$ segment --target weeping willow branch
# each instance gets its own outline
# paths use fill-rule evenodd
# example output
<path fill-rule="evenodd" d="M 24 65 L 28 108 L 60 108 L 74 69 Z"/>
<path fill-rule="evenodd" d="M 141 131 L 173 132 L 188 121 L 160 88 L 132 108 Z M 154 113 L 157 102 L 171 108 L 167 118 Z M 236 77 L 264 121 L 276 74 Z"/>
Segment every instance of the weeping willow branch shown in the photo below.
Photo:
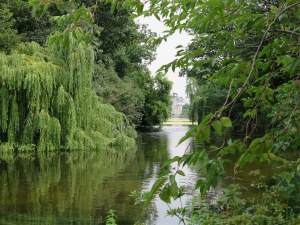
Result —
<path fill-rule="evenodd" d="M 95 149 L 110 145 L 120 145 L 133 144 L 136 133 L 133 128 L 129 126 L 124 115 L 116 111 L 111 105 L 103 104 L 92 89 L 92 79 L 94 59 L 93 49 L 83 44 L 78 44 L 74 41 L 70 40 L 72 44 L 70 49 L 60 45 L 53 45 L 47 48 L 43 48 L 34 42 L 20 45 L 18 50 L 8 55 L 0 52 L 0 125 L 0 142 L 6 143 L 13 142 L 18 146 L 25 145 L 33 145 L 40 151 L 57 150 L 62 148 L 69 149 Z"/>

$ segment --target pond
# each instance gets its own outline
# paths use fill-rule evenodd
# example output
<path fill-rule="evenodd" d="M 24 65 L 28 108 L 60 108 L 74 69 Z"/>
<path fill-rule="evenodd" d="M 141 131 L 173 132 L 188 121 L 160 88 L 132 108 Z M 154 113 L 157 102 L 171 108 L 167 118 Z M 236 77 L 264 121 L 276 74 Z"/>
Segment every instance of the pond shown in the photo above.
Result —
<path fill-rule="evenodd" d="M 88 151 L 54 152 L 38 155 L 34 154 L 0 155 L 0 225 L 17 225 L 21 224 L 32 225 L 54 225 L 62 224 L 66 225 L 105 224 L 105 218 L 110 209 L 116 210 L 119 225 L 132 224 L 136 222 L 142 222 L 148 225 L 159 225 L 178 224 L 178 219 L 166 216 L 168 207 L 157 198 L 146 211 L 139 205 L 134 206 L 134 200 L 130 195 L 133 190 L 142 191 L 149 190 L 154 181 L 164 161 L 177 155 L 182 155 L 189 146 L 187 141 L 177 146 L 178 141 L 188 131 L 189 126 L 176 126 L 164 126 L 160 132 L 140 134 L 137 143 L 137 148 L 126 152 L 119 149 L 110 149 L 106 151 Z M 187 187 L 188 196 L 183 199 L 184 205 L 187 197 L 194 194 L 194 182 L 200 177 L 194 168 L 183 168 L 186 176 L 179 179 L 178 183 Z M 175 206 L 179 207 L 181 202 L 174 202 Z M 229 181 L 224 180 L 220 183 Z"/>

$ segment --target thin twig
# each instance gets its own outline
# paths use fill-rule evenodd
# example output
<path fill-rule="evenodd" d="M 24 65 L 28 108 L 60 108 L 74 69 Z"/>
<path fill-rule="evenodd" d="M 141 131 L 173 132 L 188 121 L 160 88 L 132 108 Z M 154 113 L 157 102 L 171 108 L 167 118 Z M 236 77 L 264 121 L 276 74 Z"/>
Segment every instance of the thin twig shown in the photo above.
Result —
<path fill-rule="evenodd" d="M 281 32 L 290 34 L 295 35 L 299 37 L 300 37 L 300 33 L 299 33 L 292 31 L 287 30 L 275 29 L 276 32 Z"/>

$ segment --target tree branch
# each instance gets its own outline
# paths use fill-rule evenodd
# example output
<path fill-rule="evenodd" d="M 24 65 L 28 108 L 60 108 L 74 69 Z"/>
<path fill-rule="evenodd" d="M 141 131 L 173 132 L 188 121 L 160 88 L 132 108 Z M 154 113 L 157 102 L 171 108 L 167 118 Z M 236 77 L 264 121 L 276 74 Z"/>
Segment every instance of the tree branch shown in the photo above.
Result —
<path fill-rule="evenodd" d="M 258 57 L 260 51 L 263 45 L 263 43 L 266 38 L 268 33 L 270 32 L 271 28 L 279 17 L 281 15 L 291 8 L 299 4 L 300 4 L 300 0 L 299 2 L 297 2 L 288 6 L 279 12 L 272 21 L 264 32 L 263 36 L 252 60 L 252 62 L 251 69 L 244 83 L 240 89 L 239 89 L 237 94 L 233 100 L 226 105 L 228 106 L 232 105 L 231 109 L 235 103 L 242 92 L 245 88 L 248 83 L 249 80 L 252 75 L 255 68 L 256 61 Z"/>
<path fill-rule="evenodd" d="M 281 32 L 290 34 L 295 35 L 299 37 L 300 37 L 300 33 L 299 33 L 292 31 L 287 30 L 275 29 L 276 32 Z"/>

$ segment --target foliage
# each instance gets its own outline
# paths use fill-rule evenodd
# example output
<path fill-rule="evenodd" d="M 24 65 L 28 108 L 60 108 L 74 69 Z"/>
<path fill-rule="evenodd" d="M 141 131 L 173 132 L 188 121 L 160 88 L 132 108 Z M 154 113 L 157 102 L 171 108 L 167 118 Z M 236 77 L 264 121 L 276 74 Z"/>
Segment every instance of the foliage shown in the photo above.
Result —
<path fill-rule="evenodd" d="M 220 106 L 224 101 L 226 97 L 226 91 L 225 87 L 213 81 L 204 83 L 204 84 L 200 82 L 194 78 L 188 78 L 188 82 L 186 90 L 190 99 L 189 115 L 189 119 L 193 122 L 197 121 L 199 124 L 206 114 L 214 112 L 218 110 Z"/>
<path fill-rule="evenodd" d="M 59 9 L 60 16 L 52 16 L 51 21 L 59 27 L 55 30 L 63 30 L 50 38 L 49 43 L 56 43 L 60 42 L 67 46 L 71 45 L 69 40 L 71 36 L 78 42 L 84 41 L 93 45 L 95 52 L 95 61 L 97 69 L 93 75 L 93 83 L 97 94 L 107 103 L 111 104 L 126 115 L 131 123 L 138 127 L 151 127 L 159 124 L 167 118 L 165 110 L 170 106 L 170 99 L 164 100 L 158 99 L 158 94 L 152 94 L 152 92 L 157 92 L 157 87 L 163 87 L 158 83 L 159 78 L 152 77 L 146 65 L 152 62 L 155 57 L 156 44 L 153 44 L 150 40 L 154 38 L 156 34 L 151 32 L 143 25 L 136 24 L 131 16 L 131 11 L 125 8 L 120 8 L 110 11 L 112 5 L 99 1 L 90 1 L 88 0 L 79 2 L 73 1 L 66 3 L 59 1 L 53 1 L 45 4 L 37 0 L 30 1 L 35 13 L 45 15 L 51 7 Z M 106 76 L 99 74 L 98 69 L 105 71 Z M 116 79 L 116 74 L 120 79 Z M 167 90 L 161 90 L 162 93 Z"/>
<path fill-rule="evenodd" d="M 7 5 L 3 3 L 0 3 L 0 51 L 3 51 L 8 52 L 13 48 L 20 42 L 21 38 L 22 37 L 18 35 L 17 31 L 13 27 L 16 21 L 12 18 L 12 14 Z"/>
<path fill-rule="evenodd" d="M 113 209 L 109 210 L 108 215 L 106 218 L 106 225 L 117 225 L 116 221 L 117 217 L 116 218 L 115 210 L 111 210 Z"/>
<path fill-rule="evenodd" d="M 154 78 L 154 83 L 150 82 L 151 87 L 146 89 L 146 94 L 145 105 L 143 109 L 142 126 L 150 127 L 154 125 L 159 125 L 161 124 L 169 118 L 170 114 L 169 106 L 171 105 L 171 100 L 170 93 L 172 86 L 172 82 L 168 80 L 165 76 L 161 74 L 157 74 Z"/>
<path fill-rule="evenodd" d="M 55 15 L 59 14 L 59 10 L 55 8 L 51 7 L 47 13 L 40 17 L 34 16 L 32 14 L 32 10 L 27 0 L 2 0 L 7 6 L 12 13 L 12 17 L 15 22 L 13 27 L 18 33 L 18 34 L 22 35 L 22 41 L 29 42 L 34 41 L 44 46 L 46 45 L 46 41 L 51 32 L 53 31 L 52 26 L 49 20 L 50 15 Z"/>
<path fill-rule="evenodd" d="M 33 9 L 33 17 L 29 17 L 27 13 L 29 8 L 28 1 L 15 0 L 8 3 L 9 7 L 13 12 L 19 23 L 17 27 L 24 28 L 28 26 L 38 33 L 47 33 L 48 21 L 50 14 L 59 14 L 50 18 L 56 28 L 54 34 L 49 37 L 48 48 L 42 48 L 36 44 L 20 45 L 18 50 L 9 55 L 2 54 L 1 97 L 1 128 L 0 132 L 1 142 L 15 143 L 16 147 L 23 149 L 22 145 L 35 145 L 37 149 L 41 151 L 58 149 L 62 147 L 68 149 L 96 148 L 113 144 L 122 145 L 133 142 L 132 138 L 136 136 L 135 132 L 130 124 L 134 123 L 139 124 L 142 119 L 142 115 L 146 109 L 153 110 L 152 105 L 159 105 L 155 115 L 148 117 L 152 122 L 159 123 L 167 117 L 165 110 L 167 104 L 160 100 L 155 100 L 167 89 L 156 91 L 157 87 L 164 87 L 162 78 L 152 79 L 141 59 L 151 58 L 153 48 L 146 47 L 142 42 L 146 43 L 146 35 L 138 32 L 132 20 L 127 19 L 128 27 L 133 39 L 126 42 L 119 41 L 120 47 L 106 53 L 110 57 L 116 57 L 115 53 L 110 53 L 126 48 L 125 56 L 129 55 L 129 60 L 123 74 L 119 74 L 129 94 L 119 93 L 122 97 L 122 101 L 118 101 L 115 105 L 117 109 L 126 114 L 128 119 L 122 113 L 117 113 L 113 107 L 103 103 L 92 90 L 91 75 L 96 74 L 94 68 L 94 52 L 88 42 L 92 42 L 97 48 L 97 38 L 101 29 L 94 21 L 97 7 L 85 7 L 85 4 L 76 2 L 66 3 L 58 1 L 45 4 L 33 0 L 29 2 Z M 144 94 L 142 88 L 149 85 L 140 77 L 145 77 L 152 84 Z M 26 35 L 27 40 L 31 39 L 27 28 L 23 31 Z M 24 10 L 25 15 L 22 20 L 17 13 Z M 144 98 L 148 98 L 147 106 L 143 110 Z M 122 18 L 129 17 L 126 10 Z M 101 3 L 105 11 L 109 12 L 106 6 Z M 36 22 L 41 29 L 32 25 Z M 117 84 L 107 83 L 112 87 Z M 44 44 L 43 38 L 38 40 Z M 97 68 L 101 68 L 100 60 Z M 155 95 L 150 91 L 155 89 Z M 138 42 L 140 49 L 136 48 Z M 96 52 L 101 52 L 101 47 Z M 123 104 L 128 104 L 126 109 Z M 102 48 L 109 47 L 108 44 Z M 102 88 L 101 93 L 105 93 Z"/>
<path fill-rule="evenodd" d="M 101 27 L 100 35 L 95 37 L 94 41 L 96 48 L 96 56 L 97 64 L 107 69 L 106 78 L 102 74 L 94 73 L 94 84 L 97 88 L 97 93 L 107 102 L 113 105 L 118 110 L 124 113 L 138 128 L 149 127 L 160 124 L 168 118 L 166 110 L 170 105 L 170 98 L 164 95 L 170 96 L 170 83 L 160 75 L 152 77 L 146 66 L 154 60 L 155 54 L 156 46 L 149 41 L 157 35 L 149 31 L 146 26 L 136 24 L 130 16 L 130 12 L 124 8 L 122 8 L 111 11 L 111 4 L 105 4 L 100 2 L 94 14 L 94 19 L 97 26 Z M 118 79 L 115 74 L 119 77 Z"/>
<path fill-rule="evenodd" d="M 106 70 L 103 66 L 97 65 L 95 72 L 98 74 L 94 76 L 94 87 L 97 94 L 102 97 L 104 101 L 114 106 L 118 111 L 122 112 L 126 115 L 130 122 L 132 122 L 139 128 L 144 127 L 150 127 L 157 124 L 160 124 L 169 117 L 169 106 L 171 103 L 169 95 L 171 88 L 171 82 L 167 80 L 164 76 L 158 75 L 152 78 L 149 73 L 145 71 L 145 76 L 140 79 L 144 81 L 144 84 L 139 85 L 136 81 L 135 77 L 127 77 L 121 78 L 113 71 Z"/>
<path fill-rule="evenodd" d="M 134 8 L 137 14 L 152 15 L 161 20 L 169 27 L 165 37 L 158 39 L 158 43 L 177 30 L 184 30 L 193 34 L 194 38 L 187 49 L 178 46 L 177 59 L 161 68 L 163 70 L 182 68 L 186 70 L 197 71 L 197 76 L 206 86 L 208 82 L 214 82 L 227 88 L 227 95 L 222 95 L 223 101 L 214 112 L 204 112 L 206 116 L 182 138 L 178 144 L 192 137 L 203 147 L 192 153 L 187 153 L 180 157 L 175 157 L 167 162 L 151 190 L 143 195 L 146 206 L 157 195 L 168 204 L 173 199 L 177 199 L 182 193 L 176 182 L 176 175 L 184 175 L 180 169 L 181 166 L 193 165 L 201 161 L 201 167 L 205 172 L 205 177 L 197 181 L 196 186 L 200 191 L 202 198 L 212 188 L 217 186 L 218 177 L 226 174 L 224 167 L 227 155 L 236 154 L 238 158 L 234 172 L 245 165 L 251 163 L 268 163 L 275 161 L 287 166 L 289 161 L 280 157 L 280 153 L 299 149 L 299 69 L 300 65 L 299 54 L 299 8 L 300 2 L 295 0 L 283 1 L 221 1 L 217 0 L 205 1 L 175 1 L 151 0 L 149 4 L 149 9 L 144 11 L 141 5 L 132 1 L 124 1 L 128 6 Z M 286 193 L 285 188 L 281 189 L 285 184 L 291 187 L 290 195 L 300 188 L 297 181 L 299 174 L 299 159 L 284 173 L 276 185 L 279 189 L 278 194 L 272 196 L 265 201 L 273 205 L 276 200 L 281 208 L 282 195 Z M 244 123 L 246 124 L 244 131 L 245 135 L 243 139 L 225 140 L 226 129 L 232 127 L 232 119 L 237 103 L 241 103 Z M 288 205 L 281 211 L 275 211 L 276 215 L 271 213 L 276 209 L 271 207 L 267 209 L 270 214 L 265 223 L 289 222 L 297 219 L 295 214 L 288 215 L 294 206 Z M 267 115 L 270 122 L 261 135 L 256 138 L 252 137 L 257 128 L 259 117 Z M 223 138 L 223 142 L 217 146 L 209 146 L 212 131 Z M 232 206 L 233 202 L 228 202 L 233 193 L 228 188 L 220 199 Z M 258 218 L 263 215 L 262 202 L 258 202 L 258 209 L 253 211 L 253 218 Z M 205 99 L 197 94 L 198 102 L 205 106 Z M 226 212 L 226 222 L 231 223 L 230 212 Z M 179 164 L 173 171 L 169 170 L 171 163 Z M 183 210 L 172 214 L 177 216 L 184 215 Z M 245 218 L 246 224 L 252 220 Z"/>
<path fill-rule="evenodd" d="M 94 21 L 101 29 L 100 35 L 96 36 L 94 42 L 96 46 L 96 59 L 98 63 L 100 62 L 105 65 L 106 68 L 112 68 L 117 72 L 118 76 L 122 78 L 129 75 L 133 70 L 140 70 L 141 67 L 150 63 L 154 60 L 156 46 L 147 41 L 157 35 L 148 30 L 146 26 L 137 24 L 130 16 L 130 12 L 124 8 L 117 9 L 112 12 L 111 9 L 111 4 L 105 4 L 99 1 L 98 6 L 94 12 Z"/>
<path fill-rule="evenodd" d="M 105 102 L 110 104 L 114 106 L 118 111 L 124 113 L 128 119 L 130 121 L 134 124 L 140 124 L 141 119 L 142 115 L 142 111 L 145 101 L 145 97 L 143 92 L 133 79 L 128 77 L 120 78 L 115 71 L 106 69 L 102 66 L 96 64 L 93 79 L 93 83 L 94 89 L 97 95 L 102 97 Z"/>
<path fill-rule="evenodd" d="M 184 30 L 195 35 L 188 49 L 178 46 L 177 58 L 172 62 L 162 67 L 161 71 L 173 70 L 177 68 L 192 69 L 192 71 L 200 71 L 199 76 L 206 81 L 213 82 L 226 87 L 227 91 L 224 101 L 218 108 L 216 112 L 209 113 L 179 141 L 179 144 L 191 138 L 195 139 L 201 147 L 197 151 L 179 156 L 169 160 L 164 164 L 163 169 L 150 191 L 142 196 L 145 201 L 145 205 L 149 204 L 157 194 L 166 204 L 184 194 L 176 181 L 176 176 L 184 176 L 181 166 L 194 165 L 201 161 L 201 169 L 205 171 L 205 176 L 197 181 L 195 186 L 200 192 L 202 197 L 218 184 L 218 177 L 227 175 L 224 166 L 227 155 L 234 154 L 238 157 L 234 170 L 234 174 L 245 165 L 251 163 L 268 163 L 275 161 L 284 165 L 283 174 L 276 184 L 280 191 L 266 202 L 272 203 L 272 207 L 266 210 L 270 212 L 281 208 L 272 208 L 275 200 L 280 202 L 283 193 L 287 193 L 285 187 L 289 188 L 289 197 L 299 189 L 299 159 L 292 162 L 281 157 L 281 153 L 295 150 L 299 150 L 299 68 L 300 64 L 299 55 L 299 30 L 300 2 L 296 0 L 280 1 L 258 1 L 248 0 L 240 1 L 228 0 L 224 1 L 214 0 L 203 1 L 191 0 L 187 1 L 175 0 L 171 2 L 163 0 L 150 0 L 148 9 L 144 10 L 144 6 L 140 1 L 130 0 L 121 1 L 115 0 L 105 2 L 112 2 L 112 10 L 124 7 L 135 12 L 135 15 L 153 15 L 164 22 L 169 28 L 163 37 L 156 39 L 153 43 L 159 43 L 178 30 Z M 243 139 L 226 140 L 226 130 L 232 127 L 232 116 L 237 103 L 241 103 L 243 107 L 242 113 L 246 126 L 244 130 L 245 135 Z M 293 206 L 288 206 L 275 215 L 269 214 L 272 220 L 265 222 L 274 222 L 278 216 L 282 217 L 278 221 L 290 221 L 298 219 L 294 214 L 289 214 Z M 253 138 L 261 114 L 267 114 L 271 122 L 262 135 Z M 237 193 L 231 186 L 220 199 L 227 203 L 236 204 L 235 197 Z M 213 131 L 224 140 L 219 146 L 209 146 Z M 179 209 L 170 213 L 179 217 L 184 224 L 185 209 Z M 262 203 L 260 201 L 253 217 L 260 216 Z M 69 44 L 68 35 L 64 35 L 57 39 Z M 177 163 L 178 167 L 171 171 L 169 168 L 172 163 Z M 226 222 L 230 221 L 230 210 L 226 215 Z M 42 11 L 48 6 L 44 4 Z"/>
<path fill-rule="evenodd" d="M 0 67 L 1 71 L 1 84 L 0 88 L 1 94 L 0 100 L 1 104 L 1 125 L 0 136 L 2 142 L 15 142 L 19 145 L 26 144 L 34 144 L 39 151 L 53 150 L 57 150 L 61 148 L 72 149 L 97 148 L 117 143 L 124 138 L 121 134 L 127 135 L 129 139 L 135 137 L 135 133 L 128 124 L 123 114 L 119 113 L 111 106 L 102 103 L 92 90 L 93 56 L 93 52 L 91 48 L 82 44 L 73 45 L 72 49 L 67 49 L 62 46 L 57 46 L 53 45 L 47 48 L 43 48 L 35 43 L 21 44 L 17 50 L 10 55 L 1 54 L 1 63 Z"/>
<path fill-rule="evenodd" d="M 189 110 L 190 105 L 187 103 L 186 104 L 182 106 L 182 111 L 180 116 L 183 117 L 188 118 Z"/>
<path fill-rule="evenodd" d="M 290 211 L 286 212 L 287 205 L 280 203 L 277 199 L 278 194 L 276 190 L 270 190 L 264 194 L 261 198 L 256 198 L 257 202 L 252 202 L 247 204 L 243 203 L 239 203 L 238 208 L 230 208 L 233 206 L 228 203 L 227 208 L 220 205 L 213 205 L 209 204 L 203 200 L 199 197 L 194 201 L 192 206 L 194 207 L 192 217 L 187 217 L 187 223 L 195 225 L 198 224 L 240 224 L 244 225 L 249 224 L 299 224 L 300 219 L 294 212 Z"/>

